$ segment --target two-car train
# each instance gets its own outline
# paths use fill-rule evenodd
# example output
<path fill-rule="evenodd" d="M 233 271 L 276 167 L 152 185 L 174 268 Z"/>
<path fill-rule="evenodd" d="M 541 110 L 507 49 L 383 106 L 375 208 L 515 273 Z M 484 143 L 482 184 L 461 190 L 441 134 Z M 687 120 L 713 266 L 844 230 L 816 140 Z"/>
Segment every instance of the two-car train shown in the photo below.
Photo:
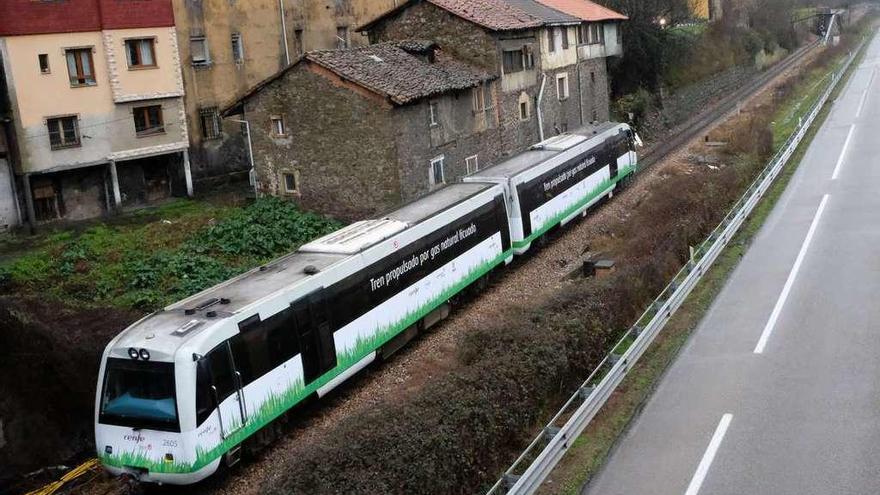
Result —
<path fill-rule="evenodd" d="M 295 252 L 158 311 L 131 325 L 108 344 L 102 358 L 95 402 L 95 430 L 97 453 L 105 468 L 115 474 L 129 473 L 142 481 L 177 484 L 194 483 L 212 474 L 222 462 L 235 463 L 245 442 L 255 441 L 271 422 L 307 398 L 324 395 L 376 359 L 394 352 L 419 332 L 447 316 L 450 299 L 500 265 L 525 252 L 535 239 L 587 210 L 636 170 L 635 134 L 626 124 L 605 124 L 596 128 L 553 137 L 510 159 L 422 197 L 378 219 L 360 221 L 301 247 Z"/>

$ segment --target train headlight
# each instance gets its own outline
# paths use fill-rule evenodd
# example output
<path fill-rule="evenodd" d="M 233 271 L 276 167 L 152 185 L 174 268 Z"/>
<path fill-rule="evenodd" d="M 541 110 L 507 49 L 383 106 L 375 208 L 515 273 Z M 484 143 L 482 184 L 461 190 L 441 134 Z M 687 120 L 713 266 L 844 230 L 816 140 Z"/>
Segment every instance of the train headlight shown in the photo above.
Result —
<path fill-rule="evenodd" d="M 140 358 L 146 361 L 150 359 L 150 355 L 149 351 L 145 349 L 141 349 L 139 353 Z"/>
<path fill-rule="evenodd" d="M 129 355 L 131 359 L 138 359 L 140 355 L 137 349 L 133 348 L 129 348 L 128 351 L 128 355 Z"/>

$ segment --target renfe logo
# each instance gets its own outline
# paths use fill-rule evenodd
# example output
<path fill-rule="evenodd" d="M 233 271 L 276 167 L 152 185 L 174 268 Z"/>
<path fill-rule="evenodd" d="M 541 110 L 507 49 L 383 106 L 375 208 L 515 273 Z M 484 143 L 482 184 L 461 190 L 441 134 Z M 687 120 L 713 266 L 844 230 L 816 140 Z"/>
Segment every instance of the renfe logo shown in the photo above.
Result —
<path fill-rule="evenodd" d="M 136 443 L 138 443 L 143 441 L 146 439 L 141 434 L 137 433 L 135 434 L 128 434 L 123 436 L 124 440 L 129 441 Z"/>

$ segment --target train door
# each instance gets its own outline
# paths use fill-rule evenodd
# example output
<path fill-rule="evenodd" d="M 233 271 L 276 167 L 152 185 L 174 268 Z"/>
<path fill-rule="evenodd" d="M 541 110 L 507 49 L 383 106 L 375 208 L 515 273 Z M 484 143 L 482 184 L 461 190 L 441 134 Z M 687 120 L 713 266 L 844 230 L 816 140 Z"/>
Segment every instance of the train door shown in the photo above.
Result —
<path fill-rule="evenodd" d="M 199 364 L 206 367 L 210 381 L 210 388 L 215 404 L 218 409 L 221 434 L 224 439 L 247 424 L 248 413 L 243 391 L 243 385 L 240 371 L 236 368 L 232 353 L 230 342 L 226 341 L 216 347 L 203 358 L 205 362 Z"/>
<path fill-rule="evenodd" d="M 332 330 L 326 304 L 325 291 L 321 289 L 292 303 L 292 308 L 295 314 L 297 334 L 299 341 L 304 377 L 304 383 L 308 384 L 336 366 L 337 362 Z"/>

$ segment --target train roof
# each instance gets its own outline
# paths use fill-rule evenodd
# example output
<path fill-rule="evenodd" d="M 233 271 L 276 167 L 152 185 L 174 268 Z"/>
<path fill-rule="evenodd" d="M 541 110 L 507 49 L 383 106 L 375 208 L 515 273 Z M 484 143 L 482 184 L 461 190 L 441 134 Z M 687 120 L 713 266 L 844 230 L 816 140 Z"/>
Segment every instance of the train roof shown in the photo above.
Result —
<path fill-rule="evenodd" d="M 357 222 L 303 246 L 298 250 L 173 304 L 142 319 L 129 327 L 119 335 L 114 345 L 116 356 L 131 347 L 151 349 L 156 360 L 171 359 L 175 351 L 189 339 L 259 300 L 284 288 L 294 286 L 384 240 L 487 190 L 498 186 L 488 183 L 463 183 L 448 186 L 413 201 L 378 219 Z"/>
<path fill-rule="evenodd" d="M 547 139 L 533 146 L 529 149 L 495 165 L 485 168 L 467 176 L 471 180 L 478 180 L 482 178 L 493 179 L 510 178 L 518 175 L 570 148 L 590 139 L 601 135 L 622 125 L 617 123 L 605 122 L 600 124 L 581 127 L 569 133 L 561 134 Z"/>
<path fill-rule="evenodd" d="M 376 219 L 357 222 L 309 243 L 299 249 L 304 252 L 322 252 L 327 253 L 356 254 L 394 235 L 411 227 L 495 186 L 489 183 L 456 183 L 422 196 Z"/>

